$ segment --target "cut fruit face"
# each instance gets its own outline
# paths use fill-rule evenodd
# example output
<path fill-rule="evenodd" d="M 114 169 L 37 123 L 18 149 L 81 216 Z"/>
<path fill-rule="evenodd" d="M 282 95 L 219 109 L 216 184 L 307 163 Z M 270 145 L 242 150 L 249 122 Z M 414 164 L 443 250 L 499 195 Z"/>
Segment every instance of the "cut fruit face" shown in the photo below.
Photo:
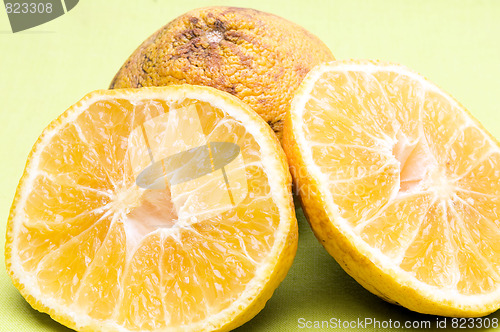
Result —
<path fill-rule="evenodd" d="M 16 286 L 33 307 L 50 314 L 54 319 L 76 330 L 153 331 L 168 329 L 200 331 L 225 330 L 239 326 L 261 310 L 290 267 L 297 247 L 297 229 L 291 194 L 291 181 L 285 158 L 273 133 L 263 120 L 235 97 L 211 88 L 184 85 L 158 88 L 100 91 L 89 94 L 68 110 L 45 130 L 32 150 L 12 207 L 8 225 L 6 251 L 7 268 Z"/>
<path fill-rule="evenodd" d="M 455 99 L 419 75 L 399 65 L 355 60 L 333 62 L 319 66 L 308 75 L 295 99 L 285 127 L 284 147 L 307 215 L 316 234 L 328 250 L 352 276 L 368 289 L 386 299 L 423 313 L 457 316 L 479 316 L 495 311 L 500 305 L 500 145 Z"/>

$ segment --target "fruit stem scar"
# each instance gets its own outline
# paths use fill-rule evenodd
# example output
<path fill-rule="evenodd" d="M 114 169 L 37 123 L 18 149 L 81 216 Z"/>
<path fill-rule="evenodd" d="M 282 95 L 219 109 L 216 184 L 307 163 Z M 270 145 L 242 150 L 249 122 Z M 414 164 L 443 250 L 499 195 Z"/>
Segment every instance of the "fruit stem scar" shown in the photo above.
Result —
<path fill-rule="evenodd" d="M 206 35 L 209 42 L 212 43 L 218 43 L 222 40 L 224 36 L 223 36 L 222 32 L 218 31 L 208 31 Z"/>

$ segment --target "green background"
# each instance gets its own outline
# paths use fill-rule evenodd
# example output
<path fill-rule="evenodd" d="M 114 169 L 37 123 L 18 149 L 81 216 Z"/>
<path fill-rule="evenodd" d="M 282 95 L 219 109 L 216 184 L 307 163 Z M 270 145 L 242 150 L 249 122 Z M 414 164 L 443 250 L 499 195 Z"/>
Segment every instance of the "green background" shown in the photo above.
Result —
<path fill-rule="evenodd" d="M 176 1 L 146 0 L 129 1 L 119 0 L 82 0 L 73 10 L 57 19 L 24 32 L 12 34 L 4 8 L 0 9 L 0 232 L 4 234 L 10 206 L 29 151 L 41 132 L 47 124 L 89 91 L 106 88 L 117 70 L 134 49 L 149 35 L 175 17 L 194 8 L 211 5 L 225 5 L 251 7 L 276 14 L 298 23 L 321 38 L 331 49 L 337 58 L 367 58 L 398 62 L 418 71 L 452 94 L 476 116 L 495 137 L 500 138 L 500 1 L 322 1 L 316 0 L 260 1 L 202 1 L 186 0 Z M 297 319 L 315 320 L 371 318 L 381 320 L 415 321 L 430 320 L 435 322 L 436 317 L 417 314 L 384 302 L 365 290 L 346 274 L 316 241 L 301 212 L 298 208 L 300 235 L 298 254 L 288 275 L 261 313 L 237 331 L 300 331 Z M 30 308 L 13 286 L 8 276 L 2 258 L 0 265 L 0 331 L 68 331 L 49 317 Z M 3 258 L 4 237 L 2 234 L 0 244 Z M 500 319 L 500 311 L 489 316 Z"/>

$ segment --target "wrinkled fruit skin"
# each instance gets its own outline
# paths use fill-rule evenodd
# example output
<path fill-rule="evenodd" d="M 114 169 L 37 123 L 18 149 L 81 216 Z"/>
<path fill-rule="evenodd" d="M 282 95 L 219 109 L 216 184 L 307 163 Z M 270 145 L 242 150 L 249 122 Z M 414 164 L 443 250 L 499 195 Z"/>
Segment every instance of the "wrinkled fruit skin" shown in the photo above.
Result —
<path fill-rule="evenodd" d="M 231 93 L 246 103 L 268 123 L 281 141 L 284 115 L 288 109 L 295 92 L 305 75 L 316 65 L 322 62 L 334 60 L 332 53 L 323 42 L 303 28 L 278 16 L 251 9 L 227 7 L 211 7 L 193 10 L 173 20 L 144 41 L 122 66 L 111 83 L 110 88 L 137 88 L 147 86 L 160 86 L 184 83 L 209 86 Z"/>

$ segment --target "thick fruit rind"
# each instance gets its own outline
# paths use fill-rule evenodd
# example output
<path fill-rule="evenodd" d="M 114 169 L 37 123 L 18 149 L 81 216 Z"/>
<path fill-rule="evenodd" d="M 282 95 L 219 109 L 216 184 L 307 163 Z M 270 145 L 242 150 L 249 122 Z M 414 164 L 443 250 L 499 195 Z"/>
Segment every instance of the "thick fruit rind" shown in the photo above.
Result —
<path fill-rule="evenodd" d="M 332 53 L 320 39 L 300 26 L 281 17 L 249 8 L 225 7 L 207 7 L 190 11 L 174 19 L 145 40 L 130 56 L 119 70 L 110 84 L 110 88 L 136 88 L 146 86 L 160 86 L 174 84 L 188 84 L 210 86 L 229 93 L 244 101 L 266 121 L 281 139 L 284 114 L 289 108 L 295 91 L 306 74 L 318 63 L 334 60 Z"/>

